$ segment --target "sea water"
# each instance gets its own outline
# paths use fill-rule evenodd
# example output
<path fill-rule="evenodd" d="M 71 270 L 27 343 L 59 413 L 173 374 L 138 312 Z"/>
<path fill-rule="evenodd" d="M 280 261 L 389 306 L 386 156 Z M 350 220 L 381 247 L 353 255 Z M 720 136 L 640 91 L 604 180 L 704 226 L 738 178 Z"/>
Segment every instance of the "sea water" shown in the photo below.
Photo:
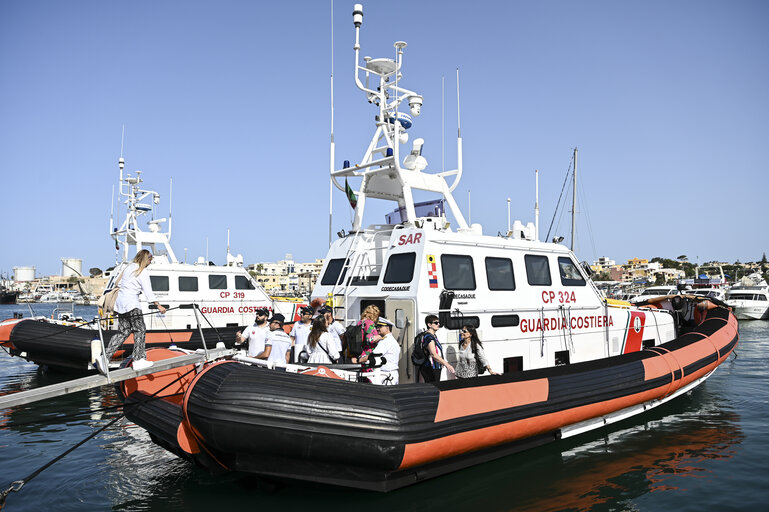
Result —
<path fill-rule="evenodd" d="M 123 418 L 26 483 L 20 491 L 9 494 L 5 511 L 155 510 L 279 509 L 388 510 L 522 510 L 526 511 L 595 510 L 671 510 L 680 511 L 764 509 L 769 496 L 767 460 L 769 456 L 769 358 L 769 321 L 741 321 L 738 350 L 703 384 L 688 394 L 644 414 L 588 433 L 457 472 L 387 494 L 300 484 L 268 485 L 258 479 L 231 475 L 213 477 L 152 443 L 147 432 Z M 16 480 L 23 479 L 120 415 L 118 399 L 113 387 L 108 386 L 0 411 L 0 493 Z M 36 365 L 0 351 L 0 395 L 71 379 L 74 375 L 40 372 Z M 0 306 L 0 320 L 20 311 L 29 316 L 26 306 Z M 76 313 L 89 320 L 95 313 L 95 307 L 76 307 Z M 32 305 L 36 313 L 51 315 L 53 305 Z"/>

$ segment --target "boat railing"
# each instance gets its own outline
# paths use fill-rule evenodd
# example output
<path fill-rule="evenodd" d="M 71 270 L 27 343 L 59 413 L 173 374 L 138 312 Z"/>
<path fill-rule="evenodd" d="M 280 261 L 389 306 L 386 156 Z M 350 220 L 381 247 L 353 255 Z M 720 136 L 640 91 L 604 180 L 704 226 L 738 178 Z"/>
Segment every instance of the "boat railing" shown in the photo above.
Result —
<path fill-rule="evenodd" d="M 451 313 L 463 315 L 473 314 L 516 313 L 560 312 L 563 311 L 574 311 L 601 310 L 605 307 L 602 304 L 594 306 L 552 306 L 548 307 L 544 306 L 539 308 L 521 308 L 517 307 L 511 308 L 494 308 L 472 309 L 457 309 L 459 308 L 427 310 L 420 312 L 426 315 L 432 314 L 437 315 L 441 313 Z"/>
<path fill-rule="evenodd" d="M 303 364 L 287 363 L 282 363 L 278 361 L 269 361 L 255 358 L 240 354 L 232 355 L 232 360 L 253 365 L 258 366 L 272 370 L 276 369 L 283 370 L 290 373 L 302 373 L 323 368 L 328 369 L 348 381 L 357 381 L 361 374 L 362 364 L 343 363 L 333 364 L 319 364 L 307 363 Z M 387 385 L 389 381 L 389 372 L 385 372 L 381 371 L 381 364 L 378 364 L 365 373 L 365 377 L 371 382 L 375 384 Z"/>

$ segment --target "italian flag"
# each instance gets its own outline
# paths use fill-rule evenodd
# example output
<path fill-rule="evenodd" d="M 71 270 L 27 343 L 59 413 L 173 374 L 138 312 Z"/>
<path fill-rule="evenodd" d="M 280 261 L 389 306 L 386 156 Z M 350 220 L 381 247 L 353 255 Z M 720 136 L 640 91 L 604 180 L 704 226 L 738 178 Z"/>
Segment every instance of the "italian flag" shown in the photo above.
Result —
<path fill-rule="evenodd" d="M 349 185 L 346 177 L 345 179 L 345 191 L 349 202 L 352 208 L 355 209 L 357 205 L 357 196 Z"/>

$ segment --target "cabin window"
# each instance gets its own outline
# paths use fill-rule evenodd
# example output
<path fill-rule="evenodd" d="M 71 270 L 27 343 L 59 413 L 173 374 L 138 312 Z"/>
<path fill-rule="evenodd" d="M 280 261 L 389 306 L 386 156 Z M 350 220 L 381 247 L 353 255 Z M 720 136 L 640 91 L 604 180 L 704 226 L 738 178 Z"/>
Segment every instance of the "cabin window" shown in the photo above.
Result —
<path fill-rule="evenodd" d="M 524 255 L 528 285 L 534 285 L 549 286 L 552 284 L 549 266 L 549 261 L 547 256 L 541 255 Z"/>
<path fill-rule="evenodd" d="M 730 294 L 727 298 L 727 300 L 760 300 L 757 298 L 762 296 L 760 295 L 756 295 L 741 293 L 733 293 L 735 294 Z"/>
<path fill-rule="evenodd" d="M 521 356 L 512 357 L 504 358 L 503 363 L 503 373 L 509 373 L 523 371 L 523 357 Z"/>
<path fill-rule="evenodd" d="M 561 366 L 570 364 L 570 355 L 568 350 L 563 351 L 555 351 L 555 366 Z"/>
<path fill-rule="evenodd" d="M 393 254 L 389 257 L 383 280 L 384 283 L 410 283 L 413 279 L 414 270 L 416 258 L 416 253 L 412 252 L 406 253 Z"/>
<path fill-rule="evenodd" d="M 226 275 L 212 274 L 208 276 L 209 285 L 209 289 L 227 289 L 227 282 Z"/>
<path fill-rule="evenodd" d="M 477 316 L 450 316 L 446 317 L 444 316 L 441 320 L 441 327 L 451 330 L 459 330 L 465 325 L 469 325 L 477 329 L 480 327 L 480 318 Z M 442 314 L 438 316 L 444 315 Z"/>
<path fill-rule="evenodd" d="M 561 282 L 564 286 L 585 286 L 586 282 L 580 273 L 577 267 L 569 257 L 559 257 L 558 260 L 559 271 Z"/>
<path fill-rule="evenodd" d="M 474 269 L 472 257 L 463 255 L 457 255 L 443 254 L 441 258 L 442 274 L 445 288 L 451 290 L 475 290 L 476 286 L 474 273 Z"/>
<path fill-rule="evenodd" d="M 164 276 L 156 275 L 158 276 L 151 275 L 150 277 L 151 287 L 153 291 L 158 292 L 164 292 L 169 291 L 169 280 L 168 276 Z"/>
<path fill-rule="evenodd" d="M 251 290 L 255 289 L 254 285 L 253 285 L 252 281 L 245 276 L 235 276 L 235 286 L 236 290 Z"/>
<path fill-rule="evenodd" d="M 491 319 L 491 323 L 492 327 L 514 327 L 519 325 L 520 321 L 519 316 L 514 314 L 507 315 L 493 315 Z"/>
<path fill-rule="evenodd" d="M 178 278 L 179 292 L 187 291 L 191 291 L 193 292 L 198 291 L 198 278 L 194 276 L 181 276 Z"/>
<path fill-rule="evenodd" d="M 346 272 L 346 269 L 342 270 L 345 262 L 345 258 L 337 258 L 329 261 L 322 279 L 321 284 L 325 286 L 332 285 L 336 285 L 338 282 L 343 283 Z M 339 277 L 341 272 L 341 278 Z"/>
<path fill-rule="evenodd" d="M 515 283 L 512 262 L 509 258 L 503 258 L 487 257 L 485 260 L 486 271 L 488 286 L 490 290 L 515 290 Z"/>

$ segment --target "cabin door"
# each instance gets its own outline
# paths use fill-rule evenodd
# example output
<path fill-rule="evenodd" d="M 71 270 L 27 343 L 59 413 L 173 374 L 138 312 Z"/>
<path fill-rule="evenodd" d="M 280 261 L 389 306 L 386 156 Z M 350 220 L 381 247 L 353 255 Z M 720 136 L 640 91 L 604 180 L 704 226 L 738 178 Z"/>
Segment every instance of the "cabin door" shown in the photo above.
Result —
<path fill-rule="evenodd" d="M 399 363 L 399 382 L 402 383 L 414 382 L 414 369 L 411 363 L 410 356 L 413 340 L 416 334 L 415 301 L 412 299 L 387 299 L 385 309 L 388 319 L 395 324 L 393 335 L 398 342 L 401 348 Z"/>

